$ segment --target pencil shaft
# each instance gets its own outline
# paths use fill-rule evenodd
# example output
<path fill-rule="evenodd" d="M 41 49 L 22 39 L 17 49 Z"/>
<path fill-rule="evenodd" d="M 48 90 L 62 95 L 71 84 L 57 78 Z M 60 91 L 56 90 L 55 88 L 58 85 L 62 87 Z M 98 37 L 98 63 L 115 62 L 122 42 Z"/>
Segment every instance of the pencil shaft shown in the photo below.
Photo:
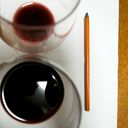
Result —
<path fill-rule="evenodd" d="M 85 56 L 84 60 L 85 58 L 84 69 L 84 75 L 85 79 L 84 77 L 85 81 L 84 80 L 85 83 L 85 109 L 86 111 L 90 111 L 90 45 L 89 40 L 90 42 L 89 37 L 89 16 L 87 13 L 84 20 L 84 58 Z"/>

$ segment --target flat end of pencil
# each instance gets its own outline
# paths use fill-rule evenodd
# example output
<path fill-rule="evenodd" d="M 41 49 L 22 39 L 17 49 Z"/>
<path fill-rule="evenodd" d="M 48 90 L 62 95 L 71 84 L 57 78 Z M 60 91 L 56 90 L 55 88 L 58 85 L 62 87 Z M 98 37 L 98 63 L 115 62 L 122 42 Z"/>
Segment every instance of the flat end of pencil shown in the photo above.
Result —
<path fill-rule="evenodd" d="M 85 106 L 85 111 L 89 112 L 90 110 L 90 106 Z"/>

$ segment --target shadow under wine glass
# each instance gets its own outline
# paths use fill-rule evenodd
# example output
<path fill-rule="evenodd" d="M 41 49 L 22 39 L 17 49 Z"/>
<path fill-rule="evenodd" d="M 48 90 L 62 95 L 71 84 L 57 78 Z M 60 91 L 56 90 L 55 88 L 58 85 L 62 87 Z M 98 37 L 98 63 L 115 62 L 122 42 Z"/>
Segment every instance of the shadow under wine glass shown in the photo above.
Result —
<path fill-rule="evenodd" d="M 24 52 L 34 53 L 45 52 L 57 47 L 65 38 L 68 35 L 72 28 L 76 19 L 77 9 L 80 2 L 80 0 L 55 0 L 54 2 L 50 0 L 34 0 L 33 2 L 29 0 L 1 0 L 0 3 L 1 10 L 0 11 L 0 26 L 1 30 L 0 35 L 1 37 L 5 42 L 6 43 L 12 47 Z M 9 7 L 6 6 L 9 5 Z"/>

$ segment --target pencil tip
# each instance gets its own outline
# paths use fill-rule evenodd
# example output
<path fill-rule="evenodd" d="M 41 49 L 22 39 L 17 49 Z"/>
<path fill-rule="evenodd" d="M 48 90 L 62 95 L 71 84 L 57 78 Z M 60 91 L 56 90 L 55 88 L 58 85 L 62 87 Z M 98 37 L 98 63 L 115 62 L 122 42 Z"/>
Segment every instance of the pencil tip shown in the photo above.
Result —
<path fill-rule="evenodd" d="M 88 11 L 85 16 L 89 16 Z"/>

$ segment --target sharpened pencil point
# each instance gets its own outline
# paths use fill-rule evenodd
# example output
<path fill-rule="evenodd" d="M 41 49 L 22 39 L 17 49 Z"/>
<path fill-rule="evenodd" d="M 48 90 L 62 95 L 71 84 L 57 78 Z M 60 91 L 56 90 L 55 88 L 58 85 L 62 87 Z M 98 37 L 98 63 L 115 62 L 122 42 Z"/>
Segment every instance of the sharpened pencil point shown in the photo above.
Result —
<path fill-rule="evenodd" d="M 89 16 L 88 11 L 85 16 Z"/>

